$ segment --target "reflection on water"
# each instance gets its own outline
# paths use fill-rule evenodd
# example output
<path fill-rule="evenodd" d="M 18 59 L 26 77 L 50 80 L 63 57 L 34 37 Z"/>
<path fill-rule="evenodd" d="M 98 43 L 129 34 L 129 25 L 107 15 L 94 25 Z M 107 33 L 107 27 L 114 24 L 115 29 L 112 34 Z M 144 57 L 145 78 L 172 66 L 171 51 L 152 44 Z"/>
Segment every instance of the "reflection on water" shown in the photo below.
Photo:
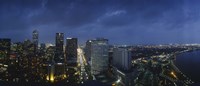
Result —
<path fill-rule="evenodd" d="M 195 82 L 200 82 L 200 51 L 195 51 L 193 52 L 189 52 L 178 55 L 176 59 L 175 63 L 180 70 L 185 74 L 187 74 L 185 75 L 189 77 Z"/>

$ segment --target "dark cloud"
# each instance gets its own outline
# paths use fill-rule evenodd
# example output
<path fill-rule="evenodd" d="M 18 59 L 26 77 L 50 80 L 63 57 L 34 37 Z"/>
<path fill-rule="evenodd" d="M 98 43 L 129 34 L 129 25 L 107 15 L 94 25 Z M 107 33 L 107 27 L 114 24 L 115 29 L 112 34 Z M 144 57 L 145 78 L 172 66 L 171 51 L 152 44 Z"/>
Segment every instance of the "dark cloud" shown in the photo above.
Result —
<path fill-rule="evenodd" d="M 199 8 L 200 1 L 196 0 L 0 0 L 0 37 L 9 37 L 16 40 L 14 41 L 20 40 L 20 41 L 26 38 L 31 38 L 31 33 L 33 29 L 38 29 L 40 33 L 41 42 L 50 42 L 54 43 L 55 35 L 56 32 L 64 32 L 66 37 L 76 37 L 80 38 L 82 43 L 86 40 L 97 37 L 105 37 L 110 39 L 112 43 L 125 43 L 129 44 L 150 43 L 185 43 L 200 42 L 198 38 L 199 36 L 197 32 L 200 31 L 198 22 L 200 22 L 199 16 L 200 14 Z"/>

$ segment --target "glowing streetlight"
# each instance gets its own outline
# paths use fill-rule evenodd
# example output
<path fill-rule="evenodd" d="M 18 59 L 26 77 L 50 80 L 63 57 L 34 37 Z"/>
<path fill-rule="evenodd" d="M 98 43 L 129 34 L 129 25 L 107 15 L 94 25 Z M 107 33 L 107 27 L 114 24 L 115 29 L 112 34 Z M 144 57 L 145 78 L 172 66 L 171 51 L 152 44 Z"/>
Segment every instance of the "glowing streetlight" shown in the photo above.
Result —
<path fill-rule="evenodd" d="M 119 79 L 115 82 L 117 83 L 121 82 L 121 79 Z"/>
<path fill-rule="evenodd" d="M 173 75 L 173 77 L 177 78 L 177 76 L 175 75 L 173 71 L 172 70 L 171 75 Z"/>

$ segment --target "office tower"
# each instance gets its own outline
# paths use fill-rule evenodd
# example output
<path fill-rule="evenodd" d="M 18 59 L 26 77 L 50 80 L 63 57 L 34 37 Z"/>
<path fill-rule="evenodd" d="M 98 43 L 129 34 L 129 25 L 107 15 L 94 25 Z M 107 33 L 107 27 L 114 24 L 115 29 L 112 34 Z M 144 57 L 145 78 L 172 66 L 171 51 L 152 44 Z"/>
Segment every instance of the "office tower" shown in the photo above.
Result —
<path fill-rule="evenodd" d="M 91 70 L 92 74 L 93 74 L 95 75 L 105 71 L 108 69 L 108 47 L 109 49 L 108 43 L 108 39 L 100 38 L 98 38 L 94 40 L 91 40 Z"/>
<path fill-rule="evenodd" d="M 114 66 L 119 69 L 124 70 L 129 70 L 131 67 L 131 52 L 128 48 L 122 47 L 116 47 L 118 48 L 114 48 L 113 51 L 113 66 Z"/>
<path fill-rule="evenodd" d="M 28 71 L 27 72 L 27 76 L 31 76 L 37 72 L 38 65 L 37 64 L 37 58 L 35 58 L 36 54 L 34 53 L 37 53 L 33 51 L 35 51 L 34 47 L 35 48 L 34 44 L 31 42 L 31 40 L 26 39 L 23 44 L 23 52 L 22 50 L 23 54 L 23 57 L 22 55 L 23 61 L 21 62 L 25 63 L 22 65 L 26 66 Z M 32 80 L 35 78 L 31 78 Z M 30 79 L 27 80 L 27 81 L 28 82 Z"/>
<path fill-rule="evenodd" d="M 55 56 L 54 59 L 56 63 L 58 63 L 62 62 L 63 64 L 64 60 L 64 54 L 63 50 L 64 40 L 64 34 L 62 33 L 56 33 L 56 43 L 54 44 L 56 44 L 55 48 L 56 48 L 55 52 Z"/>
<path fill-rule="evenodd" d="M 67 38 L 66 41 L 66 60 L 68 65 L 75 66 L 77 65 L 77 49 L 78 47 L 77 40 L 78 42 L 77 38 Z"/>
<path fill-rule="evenodd" d="M 56 39 L 55 54 L 54 58 L 55 64 L 54 66 L 55 70 L 55 76 L 56 78 L 54 79 L 60 79 L 64 77 L 65 75 L 66 77 L 65 72 L 65 67 L 64 60 L 65 62 L 64 57 L 64 53 L 63 49 L 64 43 L 64 34 L 62 33 L 56 33 Z"/>
<path fill-rule="evenodd" d="M 64 33 L 56 33 L 56 51 L 63 52 L 64 38 Z"/>
<path fill-rule="evenodd" d="M 10 54 L 11 43 L 11 39 L 3 38 L 1 39 L 0 40 L 0 62 L 3 63 L 1 62 L 6 62 L 6 60 L 9 60 Z"/>
<path fill-rule="evenodd" d="M 54 51 L 55 51 L 54 47 L 51 47 L 47 48 L 47 54 L 46 55 L 48 59 L 48 62 L 47 71 L 48 69 L 46 79 L 51 82 L 54 82 L 55 76 L 54 78 L 55 74 L 55 63 L 53 57 L 54 59 Z"/>
<path fill-rule="evenodd" d="M 85 48 L 85 56 L 88 62 L 92 61 L 91 60 L 91 43 L 92 41 L 91 40 L 87 40 Z"/>
<path fill-rule="evenodd" d="M 40 45 L 40 49 L 43 50 L 47 49 L 46 48 L 46 44 L 45 43 L 41 43 Z"/>
<path fill-rule="evenodd" d="M 111 46 L 109 49 L 109 54 L 108 55 L 109 59 L 108 60 L 109 69 L 113 68 L 112 67 L 113 61 L 113 48 Z"/>
<path fill-rule="evenodd" d="M 25 54 L 31 54 L 31 57 L 35 52 L 35 44 L 32 43 L 31 40 L 26 39 L 23 44 L 23 48 L 25 51 L 24 50 Z"/>
<path fill-rule="evenodd" d="M 37 30 L 34 30 L 32 34 L 32 38 L 34 46 L 34 51 L 35 55 L 37 51 L 38 53 L 38 40 L 39 42 L 38 38 L 39 34 Z"/>
<path fill-rule="evenodd" d="M 44 57 L 46 50 L 46 44 L 45 43 L 41 43 L 40 46 L 40 55 L 43 55 Z"/>

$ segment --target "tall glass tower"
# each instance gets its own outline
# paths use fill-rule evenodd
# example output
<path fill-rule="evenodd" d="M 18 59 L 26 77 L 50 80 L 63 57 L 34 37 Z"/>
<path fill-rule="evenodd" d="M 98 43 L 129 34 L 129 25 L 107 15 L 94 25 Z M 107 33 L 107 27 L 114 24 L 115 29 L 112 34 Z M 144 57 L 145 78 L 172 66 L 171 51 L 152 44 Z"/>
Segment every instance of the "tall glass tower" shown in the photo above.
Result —
<path fill-rule="evenodd" d="M 64 43 L 64 33 L 56 33 L 56 42 L 55 45 L 56 43 L 55 49 L 56 47 L 55 53 L 55 55 L 54 59 L 56 63 L 64 62 L 64 53 L 63 49 Z"/>
<path fill-rule="evenodd" d="M 100 73 L 103 72 L 108 69 L 108 51 L 109 47 L 108 43 L 108 39 L 100 38 L 98 38 L 94 40 L 91 40 L 91 70 L 92 74 L 93 74 L 95 75 Z"/>
<path fill-rule="evenodd" d="M 32 34 L 32 38 L 34 46 L 34 53 L 36 53 L 38 49 L 38 40 L 39 42 L 38 38 L 39 34 L 37 30 L 34 30 Z"/>
<path fill-rule="evenodd" d="M 65 63 L 64 54 L 63 48 L 64 46 L 64 33 L 56 33 L 56 41 L 55 45 L 56 43 L 55 50 L 55 54 L 54 59 L 55 63 L 54 68 L 55 66 L 55 75 L 57 78 L 58 79 L 62 79 L 60 78 L 66 77 L 65 72 L 65 65 L 64 61 Z"/>
<path fill-rule="evenodd" d="M 74 66 L 78 65 L 77 64 L 77 52 L 78 44 L 77 43 L 78 39 L 76 38 L 67 38 L 66 41 L 66 59 L 68 64 Z"/>

